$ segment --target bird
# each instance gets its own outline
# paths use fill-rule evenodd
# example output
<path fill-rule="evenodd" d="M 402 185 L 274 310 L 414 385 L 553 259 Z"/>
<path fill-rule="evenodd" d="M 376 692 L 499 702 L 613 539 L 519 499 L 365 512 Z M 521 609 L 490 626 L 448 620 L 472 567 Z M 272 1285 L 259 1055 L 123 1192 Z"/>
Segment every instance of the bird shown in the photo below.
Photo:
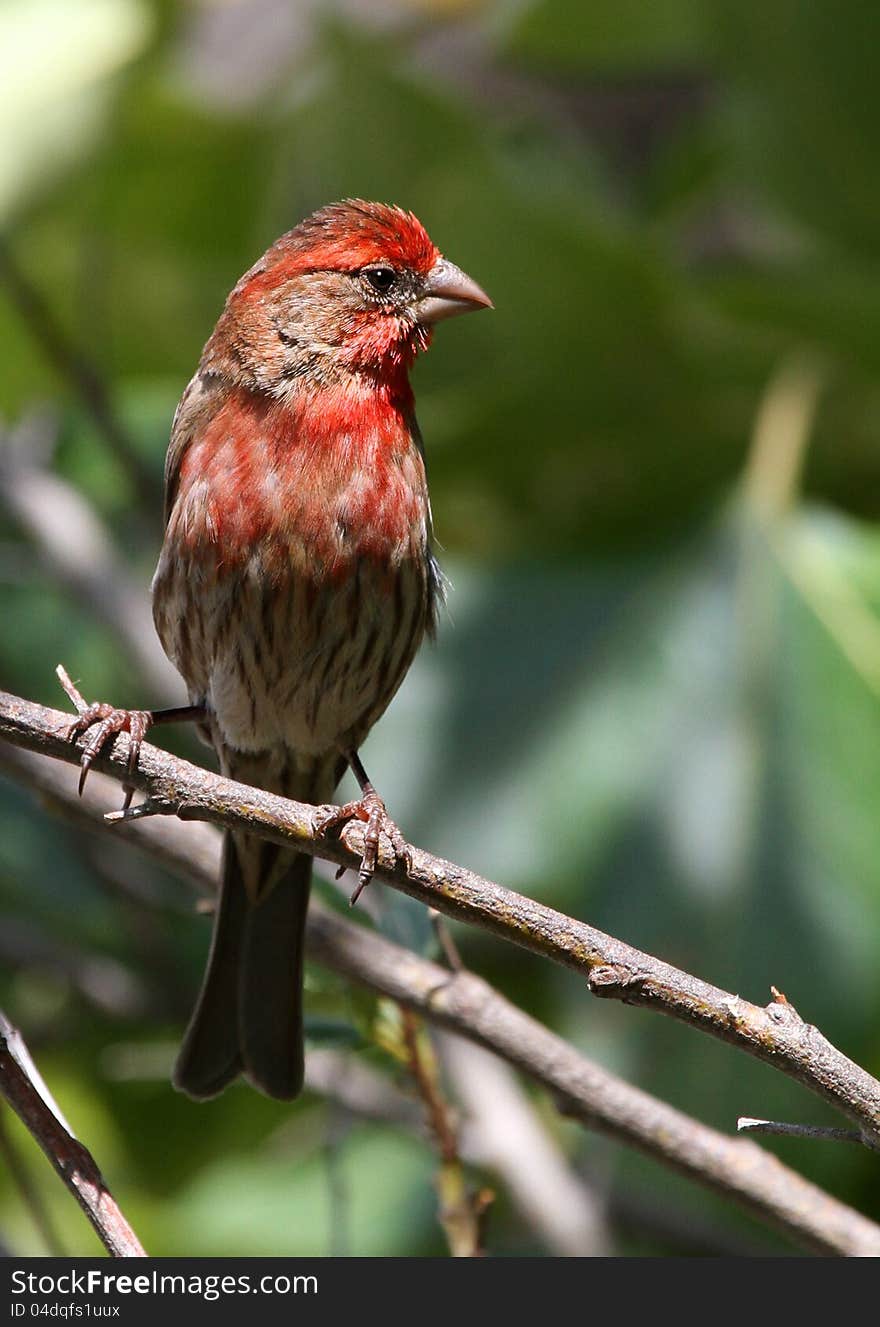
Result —
<path fill-rule="evenodd" d="M 233 287 L 174 415 L 165 468 L 165 535 L 151 590 L 154 622 L 161 644 L 185 682 L 190 703 L 167 710 L 129 711 L 99 702 L 85 708 L 68 730 L 72 741 L 85 733 L 79 790 L 97 754 L 122 731 L 129 734 L 129 769 L 133 772 L 147 731 L 157 723 L 191 720 L 214 749 L 224 776 L 317 806 L 329 803 L 347 767 L 353 771 L 361 796 L 324 816 L 325 834 L 356 816 L 365 822 L 363 858 L 353 902 L 374 873 L 380 835 L 386 834 L 398 858 L 409 859 L 406 843 L 363 767 L 358 750 L 401 684 L 423 639 L 434 635 L 444 585 L 435 556 L 423 444 L 415 414 L 409 371 L 441 320 L 493 306 L 482 288 L 442 254 L 413 213 L 390 204 L 348 199 L 320 208 L 274 242 Z M 268 1097 L 292 1101 L 303 1089 L 303 951 L 312 857 L 238 830 L 224 832 L 219 895 L 205 975 L 173 1072 L 173 1086 L 199 1101 L 213 1098 L 240 1075 Z"/>

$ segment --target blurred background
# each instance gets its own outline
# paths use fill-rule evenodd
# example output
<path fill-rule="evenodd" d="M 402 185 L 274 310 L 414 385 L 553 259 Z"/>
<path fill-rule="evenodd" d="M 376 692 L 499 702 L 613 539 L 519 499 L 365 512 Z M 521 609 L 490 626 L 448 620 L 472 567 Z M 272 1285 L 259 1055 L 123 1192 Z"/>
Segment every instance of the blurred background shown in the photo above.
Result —
<path fill-rule="evenodd" d="M 773 982 L 852 1059 L 880 1071 L 880 446 L 879 10 L 855 0 L 651 0 L 310 0 L 6 0 L 0 11 L 0 685 L 64 709 L 53 668 L 62 660 L 87 695 L 134 707 L 182 702 L 183 693 L 151 633 L 148 586 L 161 540 L 161 472 L 172 413 L 230 286 L 273 239 L 318 205 L 348 195 L 393 201 L 416 211 L 442 249 L 491 292 L 497 312 L 441 329 L 415 380 L 442 559 L 453 586 L 438 645 L 426 649 L 366 749 L 365 764 L 410 839 L 762 1004 Z M 239 1087 L 200 1107 L 172 1092 L 168 1071 L 201 974 L 209 933 L 187 887 L 109 838 L 93 838 L 49 816 L 30 792 L 0 781 L 0 995 L 75 1129 L 93 1150 L 126 1214 L 152 1254 L 445 1254 L 432 1179 L 437 1165 L 399 1049 L 399 1014 L 316 967 L 308 973 L 314 1091 L 290 1109 Z M 559 1119 L 549 1101 L 490 1062 L 433 1037 L 447 1100 L 458 1105 L 469 1183 L 496 1191 L 486 1241 L 491 1253 L 770 1254 L 796 1251 L 737 1209 L 649 1161 Z M 774 1071 L 666 1019 L 592 1000 L 576 977 L 477 932 L 453 928 L 466 963 L 589 1055 L 649 1091 L 729 1133 L 739 1115 L 835 1123 L 818 1101 Z M 876 1160 L 863 1148 L 770 1139 L 770 1150 L 838 1196 L 880 1218 Z M 64 1252 L 96 1252 L 91 1230 L 34 1145 L 10 1122 L 5 1129 Z M 15 1253 L 45 1253 L 47 1243 L 0 1163 L 0 1240 Z M 423 909 L 374 886 L 374 923 L 400 942 L 434 953 Z M 546 1156 L 529 1203 L 501 1140 L 517 1111 Z M 183 733 L 161 732 L 161 742 L 204 763 L 207 753 Z"/>

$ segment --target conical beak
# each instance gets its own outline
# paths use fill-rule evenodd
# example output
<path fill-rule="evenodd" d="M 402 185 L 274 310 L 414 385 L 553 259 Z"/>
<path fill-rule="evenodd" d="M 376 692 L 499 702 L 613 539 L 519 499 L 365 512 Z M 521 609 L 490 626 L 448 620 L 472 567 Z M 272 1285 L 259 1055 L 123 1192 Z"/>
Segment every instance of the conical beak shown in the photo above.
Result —
<path fill-rule="evenodd" d="M 450 317 L 484 308 L 493 308 L 492 302 L 480 286 L 456 266 L 444 258 L 440 258 L 429 272 L 424 293 L 416 305 L 419 322 L 430 325 Z"/>

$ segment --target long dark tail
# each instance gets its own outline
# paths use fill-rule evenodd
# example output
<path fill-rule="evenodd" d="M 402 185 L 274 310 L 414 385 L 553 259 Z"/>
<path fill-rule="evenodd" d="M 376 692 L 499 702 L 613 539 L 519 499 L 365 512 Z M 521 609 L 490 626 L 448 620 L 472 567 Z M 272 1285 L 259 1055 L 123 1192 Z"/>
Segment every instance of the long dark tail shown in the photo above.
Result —
<path fill-rule="evenodd" d="M 203 983 L 173 1073 L 174 1086 L 198 1100 L 213 1097 L 240 1073 L 267 1096 L 288 1100 L 301 1093 L 304 1073 L 302 990 L 304 940 L 312 864 L 311 858 L 250 835 L 225 833 L 220 889 L 209 956 Z M 305 801 L 325 802 L 331 797 L 347 763 L 337 754 L 304 758 L 282 747 L 270 752 L 242 753 L 219 745 L 222 771 L 232 778 Z"/>
<path fill-rule="evenodd" d="M 294 1099 L 302 1089 L 304 1072 L 302 990 L 304 939 L 312 863 L 308 855 L 288 853 L 261 839 L 225 834 L 219 898 L 208 962 L 200 993 L 174 1069 L 173 1085 L 198 1100 L 213 1097 L 241 1072 L 256 1088 L 274 1098 Z M 271 872 L 272 886 L 257 903 L 249 901 L 241 856 L 261 859 L 260 874 L 264 880 Z"/>

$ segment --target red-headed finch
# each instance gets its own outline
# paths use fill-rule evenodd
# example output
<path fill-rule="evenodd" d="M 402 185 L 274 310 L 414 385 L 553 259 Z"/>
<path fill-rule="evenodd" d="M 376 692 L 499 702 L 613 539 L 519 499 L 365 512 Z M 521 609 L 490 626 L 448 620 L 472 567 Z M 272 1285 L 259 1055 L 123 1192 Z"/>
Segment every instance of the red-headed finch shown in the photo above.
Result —
<path fill-rule="evenodd" d="M 358 749 L 397 691 L 425 634 L 433 631 L 441 580 L 432 554 L 430 505 L 409 370 L 438 320 L 491 305 L 481 288 L 441 255 L 416 217 L 395 207 L 352 199 L 320 209 L 278 240 L 234 287 L 175 414 L 166 464 L 165 539 L 153 584 L 154 621 L 162 644 L 187 684 L 190 704 L 175 711 L 130 713 L 95 704 L 71 726 L 74 736 L 95 724 L 84 754 L 83 775 L 104 742 L 123 729 L 132 736 L 132 761 L 150 723 L 192 717 L 215 748 L 224 775 L 301 801 L 328 803 L 349 764 L 364 795 L 332 818 L 332 824 L 358 814 L 367 824 L 361 887 L 372 874 L 380 831 L 388 834 L 398 854 L 406 847 L 357 758 Z M 221 888 L 206 973 L 174 1072 L 175 1085 L 195 1098 L 211 1098 L 240 1073 L 270 1097 L 293 1098 L 303 1082 L 302 961 L 311 858 L 236 831 L 225 836 Z"/>

